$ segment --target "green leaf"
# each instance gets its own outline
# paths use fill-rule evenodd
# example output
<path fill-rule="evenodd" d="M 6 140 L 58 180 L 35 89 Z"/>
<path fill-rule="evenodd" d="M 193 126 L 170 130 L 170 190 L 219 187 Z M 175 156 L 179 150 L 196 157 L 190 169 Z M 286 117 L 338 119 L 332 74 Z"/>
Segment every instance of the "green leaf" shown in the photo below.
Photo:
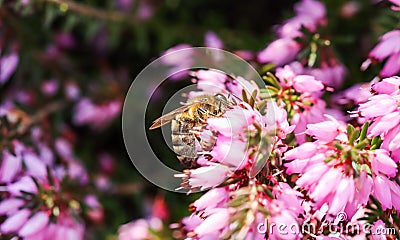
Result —
<path fill-rule="evenodd" d="M 262 66 L 261 71 L 261 73 L 266 73 L 271 71 L 276 67 L 275 64 L 271 63 L 267 63 L 269 64 L 264 64 L 266 65 Z"/>
<path fill-rule="evenodd" d="M 264 115 L 266 114 L 266 110 L 267 102 L 266 100 L 263 100 L 259 102 L 256 106 L 256 107 L 261 114 Z"/>
<path fill-rule="evenodd" d="M 242 92 L 242 98 L 244 102 L 249 103 L 249 101 L 247 97 L 246 91 L 243 89 Z"/>
<path fill-rule="evenodd" d="M 363 164 L 362 166 L 363 170 L 364 168 L 366 172 L 370 175 L 372 175 L 372 172 L 370 168 L 367 164 Z"/>
<path fill-rule="evenodd" d="M 263 99 L 269 99 L 273 97 L 276 97 L 279 90 L 272 86 L 267 85 L 265 89 L 261 89 L 260 92 L 260 98 Z"/>
<path fill-rule="evenodd" d="M 252 108 L 254 108 L 255 100 L 257 96 L 257 90 L 254 90 L 250 97 L 249 103 Z"/>
<path fill-rule="evenodd" d="M 369 144 L 369 139 L 364 138 L 364 140 L 360 141 L 355 147 L 355 149 L 361 150 L 368 146 Z"/>
<path fill-rule="evenodd" d="M 282 88 L 278 80 L 271 72 L 267 72 L 266 75 L 268 76 L 264 76 L 263 79 L 272 86 L 278 89 L 281 89 Z"/>
<path fill-rule="evenodd" d="M 353 144 L 356 139 L 360 136 L 360 130 L 356 129 L 355 129 L 353 133 L 349 136 L 349 143 L 352 144 Z"/>
<path fill-rule="evenodd" d="M 360 132 L 360 137 L 359 141 L 363 141 L 366 137 L 367 132 L 369 127 L 369 122 L 365 122 L 363 126 L 362 127 L 361 134 Z"/>

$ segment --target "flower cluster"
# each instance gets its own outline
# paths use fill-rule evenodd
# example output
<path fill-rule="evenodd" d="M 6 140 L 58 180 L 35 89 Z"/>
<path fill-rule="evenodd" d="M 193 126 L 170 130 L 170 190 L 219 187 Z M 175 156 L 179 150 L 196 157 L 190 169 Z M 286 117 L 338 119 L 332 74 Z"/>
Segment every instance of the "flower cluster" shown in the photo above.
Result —
<path fill-rule="evenodd" d="M 397 75 L 392 77 L 383 79 L 383 80 L 372 85 L 372 90 L 375 95 L 368 98 L 368 101 L 360 105 L 356 114 L 357 114 L 372 121 L 372 126 L 369 128 L 368 137 L 380 137 L 383 141 L 381 147 L 391 153 L 391 157 L 398 163 L 400 160 L 400 130 L 399 126 L 400 120 L 400 110 L 399 106 L 400 96 L 400 79 Z"/>
<path fill-rule="evenodd" d="M 85 199 L 78 199 L 69 195 L 70 189 L 65 186 L 65 180 L 70 178 L 79 185 L 86 185 L 88 178 L 86 171 L 81 164 L 70 152 L 69 144 L 63 139 L 58 139 L 55 148 L 57 148 L 57 156 L 54 155 L 48 146 L 41 143 L 37 146 L 40 152 L 36 152 L 33 148 L 15 140 L 10 149 L 4 150 L 1 158 L 2 162 L 0 170 L 0 181 L 2 184 L 2 196 L 3 200 L 0 204 L 0 214 L 8 217 L 0 226 L 2 234 L 9 236 L 17 235 L 29 239 L 47 239 L 54 236 L 65 237 L 65 235 L 75 239 L 83 239 L 84 226 L 77 217 L 81 215 L 83 205 L 93 209 L 92 213 L 97 212 L 97 216 L 102 215 L 102 209 L 95 197 L 87 195 L 87 200 L 94 199 L 85 203 Z M 62 158 L 66 165 L 56 164 L 56 158 Z M 36 133 L 36 137 L 40 138 L 40 133 Z"/>
<path fill-rule="evenodd" d="M 283 23 L 278 29 L 278 39 L 270 43 L 265 49 L 258 53 L 257 59 L 261 63 L 273 63 L 277 68 L 285 65 L 291 65 L 296 74 L 306 74 L 314 76 L 325 84 L 332 87 L 340 87 L 344 79 L 346 71 L 344 67 L 335 57 L 330 46 L 330 41 L 322 39 L 319 33 L 319 27 L 324 27 L 327 23 L 326 10 L 325 6 L 321 2 L 314 0 L 303 0 L 295 5 L 295 11 L 297 15 Z M 304 60 L 299 57 L 301 50 L 309 49 L 309 54 Z M 317 54 L 319 62 L 317 64 Z"/>

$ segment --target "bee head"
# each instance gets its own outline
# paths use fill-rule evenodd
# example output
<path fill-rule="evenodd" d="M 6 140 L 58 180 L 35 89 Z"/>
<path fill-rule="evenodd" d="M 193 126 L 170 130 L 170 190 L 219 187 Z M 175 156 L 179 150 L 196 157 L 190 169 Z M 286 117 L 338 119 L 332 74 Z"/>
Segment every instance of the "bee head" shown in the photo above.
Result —
<path fill-rule="evenodd" d="M 215 98 L 219 100 L 220 101 L 222 101 L 220 102 L 226 105 L 230 104 L 229 103 L 226 97 L 223 95 L 219 93 L 215 95 Z"/>

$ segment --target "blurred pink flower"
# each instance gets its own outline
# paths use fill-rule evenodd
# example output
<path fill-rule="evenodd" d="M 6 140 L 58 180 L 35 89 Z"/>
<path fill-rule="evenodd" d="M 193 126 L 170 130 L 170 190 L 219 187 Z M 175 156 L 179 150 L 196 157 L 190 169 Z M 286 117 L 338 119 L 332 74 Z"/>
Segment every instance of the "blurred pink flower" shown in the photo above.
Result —
<path fill-rule="evenodd" d="M 324 84 L 327 86 L 338 88 L 341 86 L 346 76 L 347 72 L 346 67 L 335 60 L 330 65 L 326 64 L 319 68 L 304 68 L 304 72 L 305 74 L 309 74 L 313 76 L 319 80 Z"/>
<path fill-rule="evenodd" d="M 72 49 L 76 47 L 77 43 L 74 37 L 71 33 L 65 32 L 59 32 L 55 34 L 55 42 L 59 48 L 66 49 Z"/>
<path fill-rule="evenodd" d="M 18 211 L 18 209 L 24 205 L 24 201 L 22 199 L 12 198 L 7 198 L 9 199 L 5 199 L 0 202 L 0 215 L 11 215 Z"/>
<path fill-rule="evenodd" d="M 396 5 L 398 6 L 392 6 L 392 9 L 396 11 L 400 11 L 400 0 L 388 0 L 391 2 Z"/>
<path fill-rule="evenodd" d="M 15 213 L 9 217 L 2 223 L 0 228 L 2 233 L 6 233 L 6 234 L 14 232 L 16 232 L 22 227 L 23 227 L 32 212 L 30 210 L 26 209 L 23 209 Z"/>
<path fill-rule="evenodd" d="M 190 50 L 182 51 L 179 53 L 180 50 L 191 48 L 191 46 L 187 44 L 180 44 L 170 48 L 164 52 L 160 58 L 161 58 L 161 62 L 171 68 L 168 71 L 169 78 L 173 80 L 179 80 L 188 75 L 188 70 L 184 70 L 180 71 L 182 69 L 189 69 L 191 66 L 193 61 L 192 56 L 194 51 Z M 170 54 L 173 53 L 175 54 Z"/>
<path fill-rule="evenodd" d="M 194 228 L 194 232 L 196 233 L 199 238 L 208 234 L 216 233 L 220 233 L 220 231 L 228 226 L 230 217 L 230 213 L 229 209 L 225 208 L 215 208 L 207 212 L 207 215 L 203 215 L 205 218 L 199 225 Z"/>
<path fill-rule="evenodd" d="M 219 71 L 213 70 L 199 70 L 191 73 L 191 74 L 194 78 L 194 80 L 197 84 L 197 88 L 208 93 L 213 94 L 219 93 L 224 91 L 226 88 L 227 77 L 225 73 Z"/>
<path fill-rule="evenodd" d="M 312 0 L 305 0 L 298 2 L 295 7 L 296 16 L 284 22 L 285 23 L 278 28 L 278 33 L 281 38 L 294 38 L 302 36 L 301 27 L 306 27 L 309 31 L 314 32 L 316 31 L 318 25 L 324 25 L 326 21 L 326 10 L 324 4 L 318 1 Z"/>
<path fill-rule="evenodd" d="M 64 92 L 67 98 L 68 99 L 73 100 L 77 100 L 80 96 L 80 90 L 76 83 L 70 81 L 66 83 L 65 86 Z"/>
<path fill-rule="evenodd" d="M 358 83 L 360 84 L 355 84 L 352 86 L 341 92 L 340 92 L 333 96 L 333 101 L 337 103 L 342 105 L 351 104 L 358 104 L 366 102 L 372 95 L 370 91 L 371 87 L 371 83 Z"/>
<path fill-rule="evenodd" d="M 222 207 L 226 204 L 229 199 L 229 192 L 227 189 L 223 188 L 214 188 L 212 189 L 211 189 L 207 192 L 201 197 L 193 203 L 193 207 L 195 208 L 195 211 L 201 211 L 211 209 L 218 207 Z"/>
<path fill-rule="evenodd" d="M 305 92 L 309 92 L 311 93 L 320 91 L 324 89 L 324 86 L 321 81 L 316 80 L 314 76 L 306 75 L 298 75 L 293 78 L 293 86 L 296 91 L 301 93 Z"/>
<path fill-rule="evenodd" d="M 118 234 L 118 240 L 137 240 L 150 239 L 153 235 L 151 231 L 160 231 L 163 227 L 162 222 L 160 219 L 156 218 L 150 218 L 148 219 L 139 219 L 123 225 L 119 227 Z"/>
<path fill-rule="evenodd" d="M 369 58 L 363 63 L 361 68 L 364 70 L 374 61 L 382 62 L 383 60 L 387 58 L 387 60 L 383 68 L 380 72 L 381 77 L 389 77 L 394 75 L 400 71 L 400 48 L 398 43 L 400 42 L 400 30 L 393 30 L 388 32 L 381 37 L 379 43 L 373 48 L 369 54 Z"/>
<path fill-rule="evenodd" d="M 371 89 L 377 93 L 382 94 L 395 95 L 399 95 L 400 93 L 400 77 L 396 76 L 393 76 L 389 78 L 385 78 L 378 82 L 372 84 Z"/>
<path fill-rule="evenodd" d="M 41 88 L 42 92 L 47 96 L 52 96 L 57 93 L 57 92 L 59 88 L 59 82 L 57 80 L 53 79 L 49 80 L 47 80 L 42 83 Z"/>
<path fill-rule="evenodd" d="M 276 65 L 277 66 L 281 66 L 291 61 L 293 61 L 298 52 L 300 51 L 301 47 L 299 43 L 298 43 L 294 40 L 290 38 L 282 38 L 277 40 L 276 40 L 271 43 L 263 50 L 258 54 L 257 58 L 259 62 L 264 63 L 270 62 Z"/>
<path fill-rule="evenodd" d="M 19 57 L 16 52 L 15 54 L 14 52 L 7 55 L 3 56 L 0 57 L 0 84 L 4 84 L 10 77 L 13 74 L 17 67 L 19 61 Z"/>
<path fill-rule="evenodd" d="M 22 161 L 21 156 L 15 156 L 10 153 L 6 150 L 2 152 L 2 156 L 0 170 L 0 182 L 3 183 L 8 183 L 14 180 L 18 172 L 21 170 L 22 166 Z"/>
<path fill-rule="evenodd" d="M 109 125 L 121 112 L 122 104 L 120 100 L 114 100 L 98 105 L 94 104 L 90 99 L 86 98 L 82 98 L 75 107 L 74 111 L 74 115 L 73 122 L 77 125 L 88 125 L 95 129 L 102 129 Z"/>
<path fill-rule="evenodd" d="M 205 46 L 207 47 L 214 48 L 223 49 L 223 43 L 221 39 L 219 38 L 217 34 L 212 31 L 208 31 L 205 36 Z"/>
<path fill-rule="evenodd" d="M 41 239 L 46 240 L 46 239 L 75 240 L 84 240 L 84 224 L 81 222 L 77 222 L 70 214 L 61 213 L 61 215 L 57 218 L 57 222 L 50 222 L 46 227 L 39 231 L 34 234 L 25 237 L 24 240 L 36 240 Z"/>
<path fill-rule="evenodd" d="M 29 218 L 24 224 L 18 232 L 21 237 L 28 237 L 33 235 L 43 230 L 49 222 L 49 217 L 47 213 L 43 212 L 38 212 Z"/>
<path fill-rule="evenodd" d="M 88 205 L 88 209 L 86 213 L 90 220 L 98 224 L 102 223 L 102 222 L 104 218 L 104 211 L 103 207 L 100 203 L 95 195 L 91 194 L 86 196 L 85 195 L 84 202 L 87 207 Z"/>

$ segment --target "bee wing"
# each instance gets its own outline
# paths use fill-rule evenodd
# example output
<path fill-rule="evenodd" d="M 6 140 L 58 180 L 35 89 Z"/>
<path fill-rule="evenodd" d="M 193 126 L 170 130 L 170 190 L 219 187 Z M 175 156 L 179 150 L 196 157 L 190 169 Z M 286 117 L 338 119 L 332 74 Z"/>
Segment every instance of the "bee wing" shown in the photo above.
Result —
<path fill-rule="evenodd" d="M 150 125 L 150 130 L 158 128 L 170 122 L 175 119 L 176 115 L 177 115 L 181 113 L 187 109 L 194 104 L 190 104 L 190 105 L 183 106 L 176 109 L 162 116 L 155 120 L 151 126 Z"/>

